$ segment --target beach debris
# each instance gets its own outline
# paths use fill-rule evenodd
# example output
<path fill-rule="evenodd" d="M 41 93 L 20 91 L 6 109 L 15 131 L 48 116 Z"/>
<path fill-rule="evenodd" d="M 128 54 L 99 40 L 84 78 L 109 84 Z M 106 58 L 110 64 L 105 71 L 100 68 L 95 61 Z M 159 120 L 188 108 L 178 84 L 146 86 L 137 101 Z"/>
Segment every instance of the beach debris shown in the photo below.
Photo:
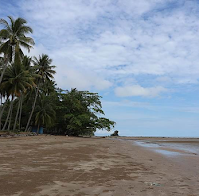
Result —
<path fill-rule="evenodd" d="M 159 183 L 153 182 L 143 182 L 146 184 L 150 186 L 163 186 Z"/>

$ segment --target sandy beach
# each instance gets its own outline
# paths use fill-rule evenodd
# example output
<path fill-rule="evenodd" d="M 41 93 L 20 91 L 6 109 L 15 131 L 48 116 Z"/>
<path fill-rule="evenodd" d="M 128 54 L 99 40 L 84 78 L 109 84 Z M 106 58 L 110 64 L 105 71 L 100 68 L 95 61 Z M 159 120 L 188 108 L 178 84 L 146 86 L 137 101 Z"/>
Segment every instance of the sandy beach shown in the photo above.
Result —
<path fill-rule="evenodd" d="M 185 143 L 199 145 L 199 139 L 163 139 L 157 142 L 157 138 L 122 138 L 118 139 L 102 138 L 80 138 L 56 136 L 34 136 L 32 137 L 26 137 L 5 139 L 0 139 L 0 196 L 6 196 L 10 195 L 15 196 L 76 196 L 92 195 L 90 196 L 129 196 L 133 195 L 138 196 L 176 196 L 180 195 L 195 196 L 199 196 L 199 156 L 196 152 L 188 151 L 185 149 L 181 149 L 172 145 L 166 145 L 169 143 Z M 163 151 L 172 152 L 176 152 L 177 154 L 168 153 L 164 155 Z M 152 146 L 144 146 L 146 144 L 152 144 Z M 141 146 L 138 142 L 142 141 Z M 159 146 L 153 146 L 154 144 Z"/>

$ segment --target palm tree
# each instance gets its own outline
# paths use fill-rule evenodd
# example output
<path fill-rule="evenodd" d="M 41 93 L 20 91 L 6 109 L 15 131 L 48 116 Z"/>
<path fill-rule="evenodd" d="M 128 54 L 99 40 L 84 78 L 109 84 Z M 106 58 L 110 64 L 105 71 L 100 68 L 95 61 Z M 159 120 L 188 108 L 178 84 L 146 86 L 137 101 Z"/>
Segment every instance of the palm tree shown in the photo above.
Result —
<path fill-rule="evenodd" d="M 35 85 L 33 81 L 34 78 L 30 75 L 29 71 L 23 69 L 23 66 L 20 64 L 10 64 L 12 65 L 8 66 L 4 75 L 2 83 L 0 84 L 0 88 L 5 89 L 7 96 L 11 96 L 11 101 L 8 113 L 5 124 L 4 125 L 3 130 L 5 130 L 8 120 L 9 119 L 10 119 L 8 128 L 10 128 L 10 126 L 12 115 L 12 110 L 13 104 L 15 97 L 20 97 L 28 88 L 32 88 Z M 21 104 L 19 100 L 17 112 L 15 119 L 14 129 L 16 128 L 16 124 L 19 112 L 20 103 Z"/>
<path fill-rule="evenodd" d="M 39 76 L 39 75 L 34 73 L 34 69 L 32 65 L 31 67 L 32 58 L 25 55 L 22 61 L 22 65 L 24 70 L 28 71 L 30 75 L 34 80 L 35 81 Z M 21 126 L 21 121 L 22 109 L 23 101 L 25 94 L 27 98 L 28 97 L 29 97 L 33 91 L 33 88 L 30 88 L 32 89 L 28 89 L 30 90 L 25 92 L 26 93 L 21 93 L 20 99 L 19 102 L 20 105 L 19 108 L 20 106 L 19 111 L 19 130 Z"/>
<path fill-rule="evenodd" d="M 33 103 L 32 108 L 27 124 L 25 131 L 27 131 L 29 127 L 30 122 L 35 108 L 36 102 L 39 92 L 40 88 L 40 84 L 49 81 L 55 77 L 53 75 L 57 72 L 54 70 L 52 70 L 56 67 L 51 65 L 52 61 L 53 60 L 49 58 L 48 55 L 44 54 L 43 54 L 37 59 L 35 56 L 33 62 L 36 70 L 35 73 L 39 75 L 40 75 L 40 77 L 37 82 L 36 93 L 35 98 Z"/>
<path fill-rule="evenodd" d="M 0 32 L 0 42 L 1 40 L 0 47 L 0 53 L 4 53 L 4 66 L 1 75 L 0 79 L 0 83 L 1 83 L 5 70 L 7 66 L 8 62 L 13 63 L 15 60 L 19 63 L 22 59 L 24 55 L 22 50 L 21 47 L 22 47 L 30 51 L 30 50 L 34 44 L 34 40 L 30 37 L 28 37 L 25 35 L 33 32 L 32 27 L 26 26 L 27 21 L 26 20 L 22 18 L 18 18 L 15 20 L 10 16 L 8 16 L 9 20 L 10 20 L 10 24 L 4 19 L 0 19 L 0 24 L 4 25 L 4 30 L 3 28 Z"/>
<path fill-rule="evenodd" d="M 35 125 L 37 125 L 38 129 L 38 131 L 40 126 L 44 126 L 48 127 L 52 125 L 55 118 L 55 114 L 56 114 L 53 108 L 53 104 L 50 103 L 49 98 L 50 97 L 47 97 L 43 94 L 42 94 L 37 105 L 35 109 L 36 114 L 35 117 Z"/>

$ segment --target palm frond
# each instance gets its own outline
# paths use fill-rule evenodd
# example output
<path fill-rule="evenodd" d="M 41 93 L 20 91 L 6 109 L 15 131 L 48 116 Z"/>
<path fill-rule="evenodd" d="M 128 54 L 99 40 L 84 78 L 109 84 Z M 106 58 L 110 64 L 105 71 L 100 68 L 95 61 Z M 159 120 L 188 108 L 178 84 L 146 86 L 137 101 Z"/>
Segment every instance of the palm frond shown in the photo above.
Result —
<path fill-rule="evenodd" d="M 30 51 L 30 49 L 34 47 L 30 46 L 32 45 L 34 45 L 34 41 L 32 40 L 27 40 L 27 42 L 23 41 L 20 40 L 19 43 L 21 46 L 28 50 L 29 53 Z M 30 45 L 29 46 L 29 43 L 32 44 Z"/>
<path fill-rule="evenodd" d="M 30 33 L 33 33 L 33 29 L 31 27 L 27 26 L 22 26 L 18 29 L 17 34 L 18 36 Z"/>
<path fill-rule="evenodd" d="M 12 30 L 14 29 L 14 25 L 15 21 L 13 17 L 12 16 L 8 16 L 9 20 L 10 19 Z"/>
<path fill-rule="evenodd" d="M 11 29 L 8 22 L 4 19 L 0 19 L 0 24 L 4 25 L 4 28 L 10 32 L 11 32 Z"/>

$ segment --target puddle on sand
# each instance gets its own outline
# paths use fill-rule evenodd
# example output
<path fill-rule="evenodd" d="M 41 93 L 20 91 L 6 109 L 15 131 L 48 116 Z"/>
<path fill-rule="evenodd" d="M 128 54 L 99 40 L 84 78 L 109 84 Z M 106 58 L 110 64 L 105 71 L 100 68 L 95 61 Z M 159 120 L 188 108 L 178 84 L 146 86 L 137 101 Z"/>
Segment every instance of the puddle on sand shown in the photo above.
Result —
<path fill-rule="evenodd" d="M 157 152 L 167 156 L 185 155 L 187 154 L 192 155 L 199 155 L 199 142 L 191 143 L 188 142 L 190 141 L 186 141 L 183 143 L 184 142 L 179 143 L 174 141 L 168 141 L 168 143 L 164 142 L 166 141 L 161 142 L 161 140 L 152 141 L 148 141 L 147 140 L 143 141 L 135 141 L 135 142 L 137 145 L 149 148 Z M 181 151 L 182 152 L 177 152 L 177 151 Z M 165 149 L 160 149 L 163 148 Z"/>
<path fill-rule="evenodd" d="M 135 141 L 135 143 L 139 145 L 145 147 L 154 148 L 158 148 L 161 146 L 159 144 L 148 142 L 150 141 Z"/>
<path fill-rule="evenodd" d="M 167 156 L 173 156 L 182 155 L 182 153 L 178 152 L 176 152 L 172 151 L 172 148 L 170 152 L 170 150 L 162 150 L 161 147 L 169 147 L 169 146 L 162 144 L 152 143 L 149 141 L 135 141 L 135 142 L 137 145 L 149 148 L 155 151 L 156 152 L 160 153 Z"/>
<path fill-rule="evenodd" d="M 157 149 L 159 150 L 154 150 L 157 152 L 167 156 L 171 156 L 182 155 L 181 153 L 177 152 L 176 152 L 165 150 Z"/>
<path fill-rule="evenodd" d="M 165 143 L 164 146 L 167 147 L 174 149 L 176 149 L 184 151 L 191 154 L 199 154 L 199 145 L 197 144 L 191 144 L 183 143 L 179 144 L 174 142 L 172 143 Z"/>

